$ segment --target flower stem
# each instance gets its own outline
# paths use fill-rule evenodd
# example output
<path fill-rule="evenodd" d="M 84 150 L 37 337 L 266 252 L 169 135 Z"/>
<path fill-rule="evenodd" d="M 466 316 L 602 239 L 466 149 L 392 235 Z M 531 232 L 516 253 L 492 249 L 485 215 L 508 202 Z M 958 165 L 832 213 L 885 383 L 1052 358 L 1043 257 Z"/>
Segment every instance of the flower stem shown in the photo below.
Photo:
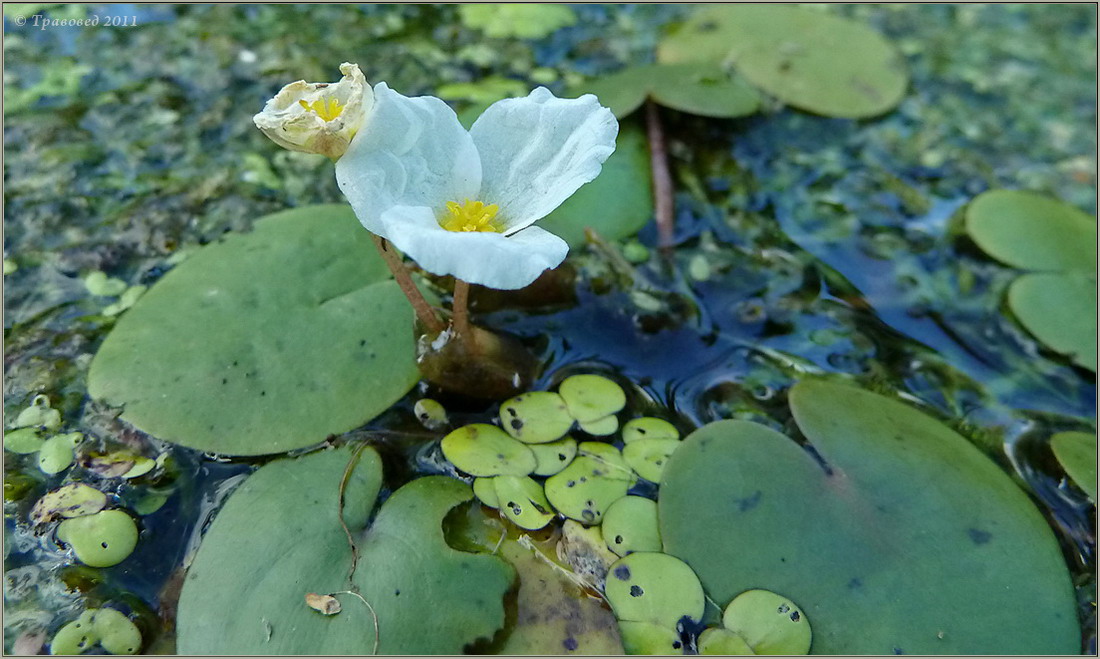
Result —
<path fill-rule="evenodd" d="M 657 105 L 651 100 L 646 100 L 646 123 L 648 140 L 650 148 L 655 213 L 658 230 L 660 249 L 666 250 L 672 247 L 674 240 L 674 210 L 673 189 L 664 134 Z"/>
<path fill-rule="evenodd" d="M 455 280 L 452 304 L 452 325 L 457 336 L 461 338 L 469 337 L 469 332 L 470 326 L 468 309 L 469 283 L 456 278 Z"/>
<path fill-rule="evenodd" d="M 393 275 L 395 280 L 409 301 L 417 317 L 428 331 L 437 334 L 443 331 L 445 327 L 443 323 L 433 310 L 413 281 L 402 259 L 386 240 L 376 235 L 372 234 L 375 245 L 383 259 Z"/>

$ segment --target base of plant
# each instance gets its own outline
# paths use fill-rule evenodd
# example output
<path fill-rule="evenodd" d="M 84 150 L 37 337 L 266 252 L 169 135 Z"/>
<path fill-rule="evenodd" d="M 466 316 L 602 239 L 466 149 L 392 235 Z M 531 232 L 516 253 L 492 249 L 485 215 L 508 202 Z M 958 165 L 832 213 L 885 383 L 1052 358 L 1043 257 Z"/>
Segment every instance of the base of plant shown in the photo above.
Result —
<path fill-rule="evenodd" d="M 473 325 L 468 325 L 468 331 L 462 336 L 457 336 L 452 327 L 442 332 L 423 332 L 422 328 L 417 327 L 417 364 L 424 378 L 443 389 L 475 398 L 501 400 L 518 394 L 529 389 L 540 368 L 539 360 L 519 341 L 509 336 L 496 334 Z"/>

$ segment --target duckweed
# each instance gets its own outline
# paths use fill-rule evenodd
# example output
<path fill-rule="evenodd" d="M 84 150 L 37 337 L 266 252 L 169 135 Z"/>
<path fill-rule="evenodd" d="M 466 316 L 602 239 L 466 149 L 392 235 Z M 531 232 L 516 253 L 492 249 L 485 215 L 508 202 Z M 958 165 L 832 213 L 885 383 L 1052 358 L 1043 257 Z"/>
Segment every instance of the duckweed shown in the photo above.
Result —
<path fill-rule="evenodd" d="M 672 629 L 685 617 L 698 621 L 703 617 L 705 604 L 703 588 L 695 574 L 687 564 L 669 554 L 646 552 L 636 552 L 619 560 L 610 567 L 605 587 L 605 594 L 619 621 L 646 622 Z"/>
<path fill-rule="evenodd" d="M 723 615 L 723 626 L 742 637 L 756 654 L 772 654 L 803 655 L 808 653 L 811 645 L 812 635 L 809 621 L 796 604 L 780 595 L 766 590 L 756 589 L 744 592 L 733 599 L 727 607 Z"/>
<path fill-rule="evenodd" d="M 680 439 L 680 434 L 674 425 L 665 420 L 653 417 L 641 417 L 627 422 L 623 427 L 622 438 L 625 443 L 630 443 L 642 439 Z"/>
<path fill-rule="evenodd" d="M 472 424 L 460 428 L 447 435 L 442 441 L 442 449 L 445 456 L 459 469 L 474 476 L 484 477 L 504 475 L 525 476 L 533 472 L 536 466 L 536 458 L 529 448 L 511 437 L 498 427 L 487 424 Z"/>
<path fill-rule="evenodd" d="M 611 504 L 606 511 L 602 524 L 603 535 L 609 549 L 620 556 L 625 556 L 633 552 L 662 552 L 662 545 L 659 534 L 656 502 L 646 498 L 637 496 L 626 496 Z"/>
<path fill-rule="evenodd" d="M 540 476 L 550 476 L 560 472 L 570 464 L 578 452 L 577 441 L 570 437 L 558 441 L 544 444 L 533 444 L 529 446 L 536 457 L 536 467 L 533 473 Z"/>
<path fill-rule="evenodd" d="M 676 439 L 638 439 L 626 445 L 623 450 L 623 458 L 636 473 L 643 478 L 655 483 L 660 483 L 664 467 L 670 457 L 680 445 L 680 441 Z"/>
<path fill-rule="evenodd" d="M 625 394 L 620 386 L 614 382 L 601 376 L 589 374 L 569 376 L 559 385 L 559 393 L 573 417 L 584 424 L 597 421 L 622 410 L 626 403 Z"/>
<path fill-rule="evenodd" d="M 73 518 L 62 521 L 57 530 L 58 539 L 71 546 L 78 559 L 83 563 L 92 567 L 109 567 L 120 563 L 130 555 L 136 545 L 138 533 L 136 525 L 131 517 L 123 511 L 115 509 L 102 511 L 89 516 Z"/>
<path fill-rule="evenodd" d="M 561 396 L 557 393 L 540 391 L 526 393 L 507 400 L 500 407 L 499 415 L 502 426 L 512 437 L 529 444 L 536 444 L 552 442 L 561 438 L 571 429 L 574 420 Z"/>
<path fill-rule="evenodd" d="M 553 510 L 544 493 L 543 486 L 528 477 L 506 476 L 497 476 L 493 481 L 500 509 L 508 520 L 524 529 L 535 530 L 545 527 L 555 516 Z"/>

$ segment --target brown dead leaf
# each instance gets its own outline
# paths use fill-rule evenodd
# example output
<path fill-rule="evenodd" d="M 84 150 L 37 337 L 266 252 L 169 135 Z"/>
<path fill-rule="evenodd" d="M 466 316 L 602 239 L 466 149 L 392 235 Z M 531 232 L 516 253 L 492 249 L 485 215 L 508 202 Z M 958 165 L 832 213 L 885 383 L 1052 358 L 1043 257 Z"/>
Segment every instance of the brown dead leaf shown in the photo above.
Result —
<path fill-rule="evenodd" d="M 322 595 L 314 593 L 306 593 L 305 598 L 306 604 L 311 608 L 325 615 L 335 615 L 341 611 L 341 605 L 337 599 L 331 595 Z"/>

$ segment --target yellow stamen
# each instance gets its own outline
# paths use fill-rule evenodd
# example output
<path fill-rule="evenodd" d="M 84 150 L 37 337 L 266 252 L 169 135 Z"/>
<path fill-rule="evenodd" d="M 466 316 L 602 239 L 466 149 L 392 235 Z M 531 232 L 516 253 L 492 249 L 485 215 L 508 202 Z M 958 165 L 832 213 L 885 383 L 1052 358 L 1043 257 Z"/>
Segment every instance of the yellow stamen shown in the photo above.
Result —
<path fill-rule="evenodd" d="M 502 233 L 504 229 L 500 222 L 494 219 L 500 208 L 495 204 L 487 205 L 480 201 L 471 201 L 467 199 L 461 204 L 451 201 L 446 202 L 448 214 L 440 220 L 440 225 L 448 231 L 463 232 L 493 232 Z"/>
<path fill-rule="evenodd" d="M 344 107 L 337 98 L 328 98 L 314 101 L 311 105 L 304 100 L 299 100 L 299 104 L 308 111 L 314 112 L 326 122 L 331 121 L 340 116 L 343 111 Z"/>

